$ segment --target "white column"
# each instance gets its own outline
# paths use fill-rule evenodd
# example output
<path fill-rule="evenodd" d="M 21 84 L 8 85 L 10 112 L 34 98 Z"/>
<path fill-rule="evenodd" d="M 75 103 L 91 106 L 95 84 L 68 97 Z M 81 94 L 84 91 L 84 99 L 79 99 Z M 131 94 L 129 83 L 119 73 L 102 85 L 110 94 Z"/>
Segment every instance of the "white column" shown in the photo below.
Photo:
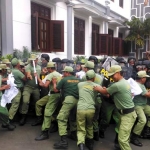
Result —
<path fill-rule="evenodd" d="M 114 31 L 114 37 L 118 37 L 119 32 L 119 28 L 117 26 Z"/>
<path fill-rule="evenodd" d="M 92 18 L 93 17 L 89 16 L 88 23 L 87 27 L 88 25 L 88 33 L 87 31 L 88 37 L 86 42 L 85 51 L 85 56 L 89 57 L 90 56 L 92 55 L 92 51 L 91 47 L 92 41 Z M 85 34 L 85 38 L 86 40 L 86 36 Z"/>
<path fill-rule="evenodd" d="M 104 34 L 108 34 L 108 22 L 104 21 L 102 23 L 102 31 L 101 29 L 102 32 L 100 33 Z"/>
<path fill-rule="evenodd" d="M 72 28 L 73 22 L 72 23 L 73 17 L 73 5 L 74 4 L 70 3 L 68 4 L 67 5 L 67 57 L 68 59 L 72 59 L 72 41 L 73 37 L 72 39 L 73 26 Z"/>
<path fill-rule="evenodd" d="M 1 0 L 1 5 L 0 3 L 1 11 L 1 24 L 2 28 L 1 26 L 2 34 L 2 55 L 5 55 L 13 53 L 13 28 L 12 13 L 13 15 L 12 10 L 12 0 Z"/>

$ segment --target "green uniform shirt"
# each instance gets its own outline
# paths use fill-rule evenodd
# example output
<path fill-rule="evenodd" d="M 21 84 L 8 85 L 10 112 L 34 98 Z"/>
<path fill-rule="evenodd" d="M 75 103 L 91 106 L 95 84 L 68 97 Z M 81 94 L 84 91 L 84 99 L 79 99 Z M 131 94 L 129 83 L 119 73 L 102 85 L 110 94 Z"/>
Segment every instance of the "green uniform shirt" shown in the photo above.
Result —
<path fill-rule="evenodd" d="M 77 109 L 83 109 L 81 110 L 85 109 L 83 110 L 88 109 L 95 109 L 95 101 L 97 94 L 97 92 L 93 90 L 94 85 L 95 86 L 99 86 L 100 85 L 93 83 L 95 82 L 86 81 L 84 82 L 82 82 L 78 83 L 79 97 L 78 106 L 77 104 Z"/>
<path fill-rule="evenodd" d="M 61 80 L 60 81 L 57 85 L 57 89 L 59 90 L 62 89 L 63 91 L 63 93 L 64 97 L 69 96 L 73 96 L 78 99 L 79 98 L 78 91 L 78 86 L 77 85 L 80 81 L 81 80 L 73 76 L 67 76 L 69 77 L 65 77 Z"/>
<path fill-rule="evenodd" d="M 38 87 L 38 84 L 36 85 L 34 74 L 34 70 L 33 66 L 30 65 L 32 64 L 28 64 L 25 69 L 26 72 L 30 72 L 32 77 L 32 80 L 28 80 L 26 81 L 26 85 L 33 87 Z M 41 67 L 39 65 L 36 65 L 35 69 L 36 67 L 36 71 L 38 75 L 39 77 L 41 73 Z"/>
<path fill-rule="evenodd" d="M 140 95 L 136 95 L 133 99 L 134 104 L 137 106 L 138 105 L 139 106 L 148 104 L 147 103 L 147 97 L 143 96 L 147 93 L 147 91 L 145 87 L 146 86 L 137 82 L 141 89 L 142 89 L 142 93 Z"/>
<path fill-rule="evenodd" d="M 61 74 L 59 72 L 55 71 L 51 73 L 50 73 L 47 78 L 48 81 L 49 79 L 50 83 L 49 87 L 50 91 L 54 91 L 53 87 L 53 83 L 51 82 L 54 77 L 57 78 L 57 84 L 61 79 Z"/>
<path fill-rule="evenodd" d="M 100 75 L 98 74 L 94 74 L 97 76 L 95 76 L 94 83 L 99 84 L 97 85 L 102 85 L 103 79 L 104 78 Z M 98 97 L 96 98 L 98 103 L 101 103 L 102 102 L 101 97 Z M 83 76 L 82 81 L 86 81 L 87 79 L 86 80 L 86 76 L 87 75 Z M 100 93 L 97 94 L 102 95 Z"/>
<path fill-rule="evenodd" d="M 23 80 L 22 80 L 25 76 L 22 72 L 17 69 L 13 68 L 15 69 L 12 69 L 12 73 L 14 77 L 15 81 L 13 82 L 18 86 L 16 87 L 20 88 L 24 86 Z"/>
<path fill-rule="evenodd" d="M 119 81 L 114 83 L 107 88 L 108 93 L 113 96 L 115 105 L 116 105 L 117 109 L 126 109 L 134 107 L 134 104 L 132 100 L 131 89 L 129 84 L 124 78 Z"/>

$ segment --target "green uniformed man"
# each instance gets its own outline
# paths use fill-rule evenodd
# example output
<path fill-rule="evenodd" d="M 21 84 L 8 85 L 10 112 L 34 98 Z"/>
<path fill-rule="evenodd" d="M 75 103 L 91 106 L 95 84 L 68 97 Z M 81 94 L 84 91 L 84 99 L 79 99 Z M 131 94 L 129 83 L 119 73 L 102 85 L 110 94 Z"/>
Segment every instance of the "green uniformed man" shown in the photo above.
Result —
<path fill-rule="evenodd" d="M 2 106 L 1 105 L 2 91 L 5 90 L 9 89 L 10 87 L 10 85 L 2 85 L 2 76 L 0 75 L 0 120 L 2 123 L 2 128 L 6 128 L 10 131 L 11 131 L 15 129 L 15 126 L 11 125 L 9 121 L 9 116 L 7 108 Z M 1 67 L 0 69 L 0 73 L 1 75 Z"/>
<path fill-rule="evenodd" d="M 95 106 L 96 108 L 94 117 L 93 121 L 94 135 L 94 140 L 99 141 L 99 129 L 98 125 L 99 127 L 98 122 L 99 116 L 101 104 L 102 103 L 100 95 L 100 93 L 99 93 L 96 98 L 96 102 Z M 94 70 L 94 62 L 90 61 L 87 61 L 84 66 L 84 71 L 87 72 L 89 70 Z M 101 75 L 97 74 L 96 74 L 94 79 L 94 83 L 101 85 L 102 85 L 103 79 Z M 84 80 L 86 80 L 86 76 L 83 76 L 82 80 L 86 81 Z"/>
<path fill-rule="evenodd" d="M 61 75 L 61 74 L 58 73 L 55 69 L 55 63 L 51 62 L 50 61 L 47 65 L 47 70 L 49 74 L 46 76 L 44 80 L 45 80 L 45 82 L 39 79 L 40 83 L 41 86 L 45 88 L 49 89 L 50 92 L 53 91 L 52 86 L 53 85 L 51 81 L 50 77 L 55 75 L 59 77 L 60 79 Z M 32 125 L 33 126 L 35 126 L 41 124 L 43 121 L 42 114 L 42 110 L 43 106 L 45 106 L 49 100 L 51 94 L 50 93 L 48 94 L 36 102 L 36 106 L 35 107 L 37 119 Z M 57 96 L 60 94 L 56 93 L 56 97 Z M 48 88 L 51 87 L 51 89 Z"/>
<path fill-rule="evenodd" d="M 38 60 L 36 55 L 35 54 L 31 54 L 30 58 L 29 59 L 30 63 L 26 66 L 25 70 L 26 72 L 26 76 L 27 80 L 24 87 L 23 92 L 23 100 L 22 104 L 20 108 L 20 112 L 22 116 L 21 121 L 20 119 L 20 124 L 21 126 L 25 124 L 26 122 L 26 118 L 28 111 L 30 99 L 31 93 L 32 95 L 32 97 L 35 103 L 37 101 L 40 99 L 40 93 L 38 85 L 38 81 L 36 84 L 36 79 L 34 75 L 34 74 L 36 70 L 36 74 L 37 73 L 39 77 L 41 73 L 41 67 L 38 65 L 37 64 Z M 34 64 L 35 64 L 35 71 L 34 69 L 33 63 Z"/>
<path fill-rule="evenodd" d="M 53 78 L 57 78 L 56 79 L 58 83 L 61 79 L 61 74 L 56 71 L 55 68 L 55 63 L 51 62 L 50 61 L 47 65 L 47 67 L 50 73 L 47 77 L 45 84 L 39 79 L 41 78 L 38 78 L 38 79 L 40 86 L 43 86 L 48 88 L 49 85 L 50 92 L 50 96 L 49 94 L 47 103 L 45 107 L 44 116 L 44 120 L 42 126 L 42 130 L 41 134 L 37 137 L 34 139 L 38 141 L 47 139 L 48 137 L 49 139 L 48 131 L 51 125 L 52 117 L 53 114 L 57 107 L 60 102 L 60 91 L 55 92 L 53 88 L 53 83 L 51 82 Z M 42 101 L 44 101 L 47 97 L 44 97 Z"/>
<path fill-rule="evenodd" d="M 12 66 L 13 66 L 12 73 L 14 77 L 15 81 L 13 82 L 18 86 L 16 86 L 18 90 L 18 93 L 11 102 L 11 106 L 9 110 L 9 118 L 10 122 L 13 122 L 13 119 L 18 109 L 20 104 L 20 100 L 21 98 L 24 85 L 24 82 L 26 79 L 25 75 L 19 70 L 20 66 L 20 64 L 17 58 L 13 58 L 11 62 Z"/>
<path fill-rule="evenodd" d="M 144 128 L 145 125 L 145 133 L 147 137 L 150 137 L 150 106 L 148 105 L 147 104 L 147 97 L 150 97 L 150 91 L 147 91 L 144 84 L 146 82 L 146 78 L 149 78 L 150 76 L 146 74 L 146 71 L 139 71 L 137 74 L 136 81 L 142 90 L 142 93 L 140 95 L 136 95 L 133 99 L 133 101 L 135 105 L 135 110 L 137 114 L 137 118 L 138 118 L 137 122 L 134 127 L 132 133 L 132 137 L 131 135 L 130 141 L 131 143 L 137 146 L 142 146 L 143 144 L 139 141 L 138 137 L 140 136 L 142 131 Z"/>
<path fill-rule="evenodd" d="M 97 92 L 93 90 L 94 85 L 95 86 L 99 86 L 98 84 L 94 83 L 94 80 L 96 75 L 94 71 L 92 70 L 90 70 L 86 72 L 86 75 L 87 81 L 83 82 L 81 82 L 78 84 L 79 94 L 79 100 L 77 106 L 77 134 L 78 140 L 77 145 L 79 146 L 80 150 L 84 150 L 84 143 L 90 149 L 88 150 L 93 150 L 93 144 L 94 146 L 93 137 L 93 126 L 92 122 L 95 114 L 95 101 L 97 96 Z"/>
<path fill-rule="evenodd" d="M 123 78 L 121 70 L 122 70 L 120 66 L 118 65 L 114 65 L 112 66 L 111 66 L 108 72 L 108 76 L 112 77 L 112 78 L 114 81 L 114 83 L 107 88 L 103 88 L 100 86 L 98 86 L 94 87 L 94 91 L 95 90 L 101 93 L 101 94 L 108 95 L 108 94 L 113 95 L 113 99 L 115 104 L 117 108 L 120 113 L 120 122 L 118 138 L 119 143 L 120 147 L 121 150 L 131 150 L 131 148 L 129 144 L 129 139 L 131 131 L 132 128 L 135 122 L 137 116 L 135 111 L 134 108 L 134 104 L 132 100 L 131 88 L 130 87 L 129 83 Z M 118 148 L 117 146 L 116 148 Z"/>
<path fill-rule="evenodd" d="M 7 71 L 8 69 L 7 65 L 5 64 L 0 64 L 1 72 L 3 84 L 7 84 L 6 83 L 7 79 L 8 75 Z M 5 82 L 5 83 L 4 83 L 4 82 Z"/>
<path fill-rule="evenodd" d="M 25 63 L 21 61 L 18 63 L 20 63 L 20 67 L 19 69 L 24 75 L 25 73 Z"/>
<path fill-rule="evenodd" d="M 72 75 L 73 73 L 73 68 L 69 66 L 67 66 L 63 69 L 65 70 L 62 70 L 64 77 L 57 85 L 57 87 L 56 88 L 56 84 L 55 80 L 53 80 L 54 86 L 54 91 L 56 91 L 63 90 L 64 98 L 63 104 L 59 113 L 57 117 L 58 122 L 59 134 L 61 136 L 61 140 L 58 142 L 54 144 L 54 148 L 57 149 L 66 148 L 68 147 L 67 136 L 67 124 L 70 113 L 71 110 L 76 107 L 76 105 L 78 101 L 78 89 L 77 85 L 79 82 L 81 80 Z M 73 120 L 75 121 L 71 123 L 70 126 L 71 133 L 72 133 L 76 134 L 76 120 Z M 74 117 L 73 115 L 72 117 Z"/>
<path fill-rule="evenodd" d="M 11 62 L 8 60 L 10 59 L 2 59 L 2 64 L 6 64 L 7 68 L 7 73 L 11 73 L 11 67 L 12 69 Z"/>

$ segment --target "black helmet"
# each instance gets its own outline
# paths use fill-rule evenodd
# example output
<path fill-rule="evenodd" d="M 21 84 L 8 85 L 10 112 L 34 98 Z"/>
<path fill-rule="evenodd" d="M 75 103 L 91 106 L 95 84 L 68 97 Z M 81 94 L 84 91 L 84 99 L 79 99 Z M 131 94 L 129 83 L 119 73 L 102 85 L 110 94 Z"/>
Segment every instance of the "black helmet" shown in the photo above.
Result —
<path fill-rule="evenodd" d="M 88 60 L 89 61 L 94 60 L 94 64 L 97 64 L 98 62 L 98 61 L 97 57 L 94 56 L 90 56 Z"/>
<path fill-rule="evenodd" d="M 136 61 L 136 58 L 132 56 L 129 56 L 127 62 L 129 63 L 131 60 Z"/>
<path fill-rule="evenodd" d="M 57 58 L 52 59 L 52 62 L 57 62 L 55 63 L 61 62 L 61 59 L 57 57 Z"/>
<path fill-rule="evenodd" d="M 123 57 L 117 57 L 116 60 L 118 63 L 126 63 L 126 62 Z"/>
<path fill-rule="evenodd" d="M 50 58 L 48 54 L 43 54 L 42 53 L 41 58 L 44 58 L 48 63 L 50 59 Z"/>
<path fill-rule="evenodd" d="M 62 59 L 62 61 L 60 62 L 64 63 L 68 63 L 69 61 L 69 59 Z"/>

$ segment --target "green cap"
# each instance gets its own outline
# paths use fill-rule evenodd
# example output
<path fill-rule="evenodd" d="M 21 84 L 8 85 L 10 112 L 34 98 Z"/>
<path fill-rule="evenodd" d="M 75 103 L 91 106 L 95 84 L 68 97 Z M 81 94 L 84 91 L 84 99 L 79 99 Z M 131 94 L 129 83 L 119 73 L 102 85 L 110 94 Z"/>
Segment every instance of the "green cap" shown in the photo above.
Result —
<path fill-rule="evenodd" d="M 25 66 L 25 63 L 21 61 L 20 64 L 20 66 Z"/>
<path fill-rule="evenodd" d="M 121 71 L 122 70 L 121 66 L 117 65 L 113 65 L 113 67 L 112 65 L 108 71 L 108 76 L 111 76 L 116 73 Z"/>
<path fill-rule="evenodd" d="M 11 62 L 12 65 L 17 65 L 19 62 L 17 58 L 13 58 Z"/>
<path fill-rule="evenodd" d="M 0 64 L 0 68 L 3 69 L 9 69 L 6 64 Z"/>
<path fill-rule="evenodd" d="M 90 70 L 86 72 L 86 76 L 90 79 L 94 78 L 95 76 L 95 72 L 92 70 Z"/>
<path fill-rule="evenodd" d="M 48 62 L 47 64 L 47 68 L 50 68 L 55 67 L 55 63 L 53 62 Z"/>
<path fill-rule="evenodd" d="M 37 56 L 38 55 L 32 54 L 31 54 L 29 59 L 27 60 L 36 60 Z"/>
<path fill-rule="evenodd" d="M 61 71 L 65 72 L 73 72 L 73 68 L 69 66 L 65 66 L 64 70 Z"/>
<path fill-rule="evenodd" d="M 93 69 L 94 67 L 94 62 L 90 61 L 88 61 L 85 63 L 85 67 L 88 68 L 89 68 Z"/>
<path fill-rule="evenodd" d="M 86 60 L 84 59 L 83 58 L 80 62 L 81 64 L 85 64 Z"/>
<path fill-rule="evenodd" d="M 137 74 L 139 78 L 150 77 L 149 75 L 147 75 L 146 71 L 139 71 Z"/>
<path fill-rule="evenodd" d="M 4 64 L 10 64 L 11 62 L 10 63 L 9 59 L 3 59 L 2 62 Z"/>

